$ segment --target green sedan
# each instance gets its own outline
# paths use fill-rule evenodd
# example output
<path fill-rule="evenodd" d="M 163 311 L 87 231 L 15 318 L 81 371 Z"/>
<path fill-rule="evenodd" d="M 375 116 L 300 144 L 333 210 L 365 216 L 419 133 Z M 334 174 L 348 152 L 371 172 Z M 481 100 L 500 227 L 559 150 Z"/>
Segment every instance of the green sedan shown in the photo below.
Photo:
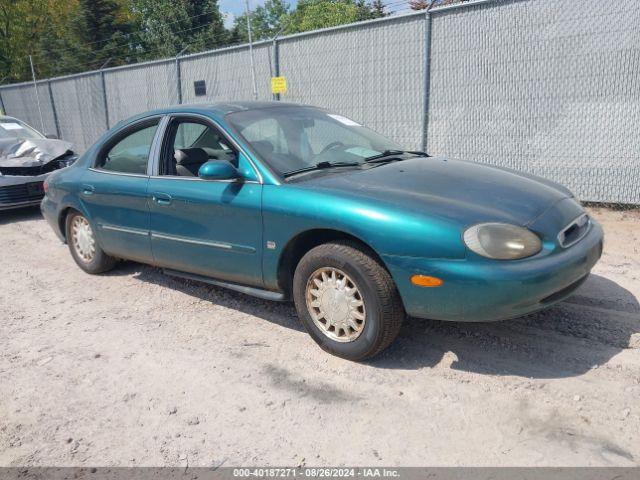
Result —
<path fill-rule="evenodd" d="M 603 231 L 566 188 L 543 179 L 488 165 L 436 157 L 404 148 L 346 117 L 318 108 L 282 103 L 241 102 L 224 104 L 181 106 L 149 112 L 120 123 L 98 140 L 73 166 L 53 173 L 47 180 L 41 208 L 49 224 L 69 248 L 80 269 L 95 275 L 113 268 L 121 258 L 158 266 L 169 274 L 205 282 L 275 301 L 294 301 L 301 321 L 311 336 L 326 351 L 351 360 L 362 360 L 380 353 L 395 340 L 405 316 L 452 321 L 485 321 L 515 318 L 547 307 L 567 297 L 584 281 L 602 253 Z"/>

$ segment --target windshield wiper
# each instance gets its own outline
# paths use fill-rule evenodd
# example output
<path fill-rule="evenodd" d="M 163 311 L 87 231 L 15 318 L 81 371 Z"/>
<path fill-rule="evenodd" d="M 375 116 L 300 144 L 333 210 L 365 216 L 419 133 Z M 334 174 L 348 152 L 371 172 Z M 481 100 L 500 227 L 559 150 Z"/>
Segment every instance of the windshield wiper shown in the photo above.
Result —
<path fill-rule="evenodd" d="M 370 156 L 365 158 L 365 162 L 370 163 L 375 163 L 387 161 L 403 160 L 397 157 L 399 155 L 410 154 L 418 156 L 428 157 L 429 155 L 427 153 L 420 151 L 414 151 L 392 150 L 386 150 L 379 154 Z"/>
<path fill-rule="evenodd" d="M 311 166 L 291 171 L 284 174 L 283 175 L 285 178 L 302 173 L 312 171 L 325 169 L 337 167 L 346 167 L 357 166 L 362 165 L 358 162 L 335 162 L 323 161 Z"/>

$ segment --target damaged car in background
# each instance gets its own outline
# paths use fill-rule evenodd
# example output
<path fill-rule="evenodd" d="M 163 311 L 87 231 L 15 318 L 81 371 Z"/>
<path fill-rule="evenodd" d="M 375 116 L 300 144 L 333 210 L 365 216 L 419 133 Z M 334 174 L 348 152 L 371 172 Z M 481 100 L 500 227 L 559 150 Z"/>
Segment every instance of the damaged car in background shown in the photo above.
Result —
<path fill-rule="evenodd" d="M 77 158 L 71 143 L 52 138 L 44 135 L 25 123 L 15 118 L 6 116 L 0 116 L 0 210 L 19 208 L 39 204 L 44 195 L 43 183 L 45 179 L 51 172 L 71 165 Z"/>

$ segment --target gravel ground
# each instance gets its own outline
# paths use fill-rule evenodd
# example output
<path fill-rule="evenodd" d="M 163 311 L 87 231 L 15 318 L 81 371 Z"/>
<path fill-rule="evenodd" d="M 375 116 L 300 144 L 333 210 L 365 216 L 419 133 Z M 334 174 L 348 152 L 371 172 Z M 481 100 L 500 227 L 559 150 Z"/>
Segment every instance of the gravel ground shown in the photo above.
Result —
<path fill-rule="evenodd" d="M 0 290 L 0 466 L 54 466 L 371 465 L 376 466 L 423 465 L 639 465 L 640 453 L 640 211 L 593 210 L 607 234 L 604 256 L 591 277 L 572 298 L 545 312 L 517 320 L 486 324 L 464 324 L 408 320 L 395 344 L 377 360 L 358 365 L 325 354 L 303 333 L 292 306 L 262 301 L 220 289 L 166 277 L 158 269 L 127 262 L 106 276 L 87 276 L 77 266 L 35 209 L 0 214 L 1 261 Z"/>

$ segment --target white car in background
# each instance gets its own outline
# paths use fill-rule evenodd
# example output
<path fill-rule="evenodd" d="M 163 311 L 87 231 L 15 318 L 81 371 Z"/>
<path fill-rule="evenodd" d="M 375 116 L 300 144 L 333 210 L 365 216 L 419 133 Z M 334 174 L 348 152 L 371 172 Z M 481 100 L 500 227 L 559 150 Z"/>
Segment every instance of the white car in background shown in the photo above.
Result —
<path fill-rule="evenodd" d="M 46 177 L 53 171 L 71 165 L 77 158 L 70 143 L 46 136 L 19 119 L 7 116 L 0 116 L 0 210 L 4 210 L 25 207 L 39 204 L 44 195 L 43 183 Z"/>

